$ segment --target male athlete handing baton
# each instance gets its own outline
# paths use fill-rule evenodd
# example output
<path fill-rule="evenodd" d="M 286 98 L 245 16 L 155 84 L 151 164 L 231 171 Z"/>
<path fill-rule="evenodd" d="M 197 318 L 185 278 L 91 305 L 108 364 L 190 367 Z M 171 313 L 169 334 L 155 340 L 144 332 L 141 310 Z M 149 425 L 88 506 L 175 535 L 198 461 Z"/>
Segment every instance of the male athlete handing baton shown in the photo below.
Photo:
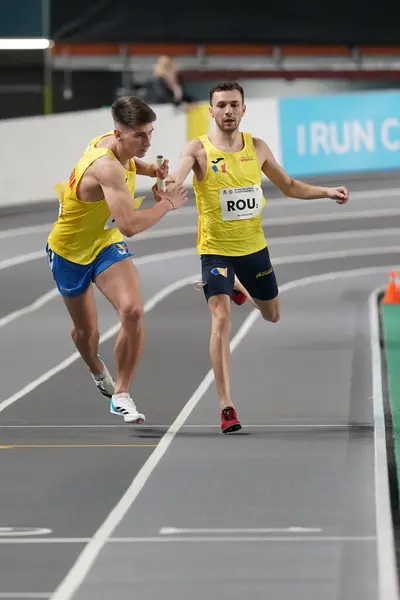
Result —
<path fill-rule="evenodd" d="M 72 320 L 72 339 L 86 364 L 99 391 L 111 399 L 109 412 L 122 416 L 127 423 L 144 423 L 145 417 L 138 410 L 130 394 L 130 388 L 142 349 L 144 336 L 143 307 L 137 270 L 122 236 L 130 237 L 153 226 L 168 212 L 181 206 L 188 200 L 184 185 L 174 183 L 166 185 L 166 190 L 153 190 L 157 203 L 149 209 L 137 210 L 141 202 L 133 199 L 137 174 L 164 179 L 168 172 L 168 161 L 158 164 L 146 164 L 140 160 L 150 147 L 156 114 L 143 100 L 133 97 L 121 97 L 111 106 L 115 129 L 93 139 L 71 173 L 69 182 L 59 185 L 60 209 L 58 219 L 48 237 L 47 254 L 54 278 Z M 115 345 L 117 373 L 115 382 L 98 354 L 99 337 L 97 311 L 93 292 L 92 281 L 117 311 L 122 324 Z"/>

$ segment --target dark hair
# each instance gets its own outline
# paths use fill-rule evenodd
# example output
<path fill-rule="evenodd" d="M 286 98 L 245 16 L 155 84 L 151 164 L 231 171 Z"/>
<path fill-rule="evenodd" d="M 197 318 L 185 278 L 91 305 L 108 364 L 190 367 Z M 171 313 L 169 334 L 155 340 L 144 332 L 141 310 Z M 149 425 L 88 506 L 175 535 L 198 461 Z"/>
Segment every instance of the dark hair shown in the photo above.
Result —
<path fill-rule="evenodd" d="M 123 96 L 114 101 L 111 107 L 111 110 L 114 122 L 132 128 L 154 122 L 157 118 L 155 113 L 146 102 L 139 98 L 132 96 Z"/>
<path fill-rule="evenodd" d="M 242 102 L 244 102 L 244 91 L 242 87 L 239 83 L 235 82 L 225 82 L 218 84 L 211 88 L 209 96 L 210 102 L 210 106 L 212 103 L 213 96 L 215 92 L 224 91 L 231 91 L 235 90 L 239 91 L 242 97 Z"/>

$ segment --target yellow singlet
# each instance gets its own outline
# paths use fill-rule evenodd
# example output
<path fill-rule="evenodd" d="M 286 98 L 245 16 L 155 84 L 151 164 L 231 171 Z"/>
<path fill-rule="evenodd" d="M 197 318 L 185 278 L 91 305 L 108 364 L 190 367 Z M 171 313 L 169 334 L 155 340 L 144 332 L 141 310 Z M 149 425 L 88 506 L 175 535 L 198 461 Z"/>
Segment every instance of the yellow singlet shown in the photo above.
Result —
<path fill-rule="evenodd" d="M 48 243 L 51 249 L 64 258 L 71 261 L 82 265 L 91 263 L 102 250 L 111 244 L 123 241 L 123 235 L 115 224 L 109 208 L 105 199 L 95 202 L 85 202 L 77 199 L 77 189 L 82 176 L 91 164 L 100 157 L 108 155 L 117 160 L 114 154 L 110 149 L 97 147 L 97 143 L 105 137 L 113 133 L 109 132 L 95 138 L 91 141 L 70 175 L 69 181 L 57 184 L 56 189 L 60 203 L 58 220 L 54 224 L 48 238 Z M 126 183 L 130 193 L 134 196 L 136 180 L 136 166 L 134 160 L 131 160 L 131 169 L 125 169 Z M 139 207 L 144 198 L 138 198 L 133 200 L 135 208 Z"/>
<path fill-rule="evenodd" d="M 266 202 L 261 189 L 262 173 L 254 146 L 251 133 L 242 133 L 244 145 L 241 151 L 230 153 L 221 150 L 212 145 L 206 134 L 198 138 L 204 146 L 207 157 L 207 174 L 200 183 L 194 176 L 193 183 L 199 215 L 197 248 L 199 254 L 216 254 L 230 256 L 242 256 L 256 252 L 264 248 L 267 244 L 262 227 L 262 219 L 261 214 Z"/>

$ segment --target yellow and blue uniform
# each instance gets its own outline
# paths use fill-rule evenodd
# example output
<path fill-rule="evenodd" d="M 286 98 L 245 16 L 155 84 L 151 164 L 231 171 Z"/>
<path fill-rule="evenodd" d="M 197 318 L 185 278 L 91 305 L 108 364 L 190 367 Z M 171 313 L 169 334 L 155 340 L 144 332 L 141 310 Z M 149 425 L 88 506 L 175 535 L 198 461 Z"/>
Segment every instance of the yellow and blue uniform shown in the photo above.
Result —
<path fill-rule="evenodd" d="M 261 186 L 262 172 L 254 146 L 252 133 L 242 132 L 243 148 L 236 152 L 223 151 L 213 145 L 206 134 L 198 138 L 205 149 L 207 160 L 207 170 L 204 179 L 200 182 L 194 175 L 193 183 L 198 211 L 198 230 L 197 249 L 201 257 L 202 269 L 202 278 L 205 283 L 204 291 L 207 299 L 213 295 L 224 294 L 231 296 L 235 273 L 254 299 L 269 300 L 277 296 L 278 290 L 275 275 L 270 261 L 267 243 L 262 227 L 262 212 L 266 203 Z"/>
<path fill-rule="evenodd" d="M 94 202 L 86 202 L 78 199 L 78 186 L 86 170 L 100 157 L 107 156 L 117 160 L 111 149 L 96 147 L 99 141 L 113 132 L 109 132 L 91 140 L 82 156 L 72 171 L 68 181 L 57 184 L 56 189 L 59 199 L 59 215 L 49 235 L 47 243 L 47 257 L 60 293 L 67 296 L 78 296 L 84 292 L 97 275 L 112 264 L 131 256 L 120 231 L 117 227 L 105 199 Z M 136 180 L 136 168 L 134 160 L 130 160 L 130 169 L 125 169 L 126 184 L 131 194 L 135 208 L 139 207 L 143 198 L 134 199 Z"/>

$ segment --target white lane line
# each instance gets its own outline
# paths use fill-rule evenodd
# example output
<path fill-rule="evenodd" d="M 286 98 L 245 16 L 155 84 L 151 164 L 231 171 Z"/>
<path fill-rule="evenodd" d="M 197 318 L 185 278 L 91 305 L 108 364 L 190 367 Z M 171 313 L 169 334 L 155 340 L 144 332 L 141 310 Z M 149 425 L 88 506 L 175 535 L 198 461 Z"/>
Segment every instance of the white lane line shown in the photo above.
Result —
<path fill-rule="evenodd" d="M 12 312 L 5 316 L 0 319 L 0 327 L 7 325 L 18 318 L 22 317 L 42 308 L 45 304 L 51 300 L 59 295 L 58 289 L 53 289 L 36 299 L 34 302 L 27 306 Z"/>
<path fill-rule="evenodd" d="M 54 288 L 38 298 L 31 304 L 10 313 L 0 319 L 0 327 L 4 326 L 17 319 L 33 312 L 43 307 L 46 303 L 59 296 L 58 288 Z M 195 255 L 196 253 L 193 247 L 182 251 L 174 251 L 147 255 L 143 257 L 133 258 L 136 266 L 167 260 L 172 260 L 175 258 L 184 256 Z M 28 262 L 26 260 L 34 260 L 38 258 L 44 258 L 45 254 L 41 251 L 39 256 L 35 252 L 28 255 L 23 255 L 10 259 L 4 261 L 0 261 L 0 270 L 16 264 Z"/>
<path fill-rule="evenodd" d="M 362 209 L 353 211 L 344 209 L 342 212 L 330 212 L 322 214 L 310 214 L 271 218 L 266 216 L 263 220 L 263 226 L 269 227 L 281 225 L 293 225 L 299 223 L 305 224 L 309 223 L 338 221 L 354 219 L 366 219 L 400 215 L 400 208 L 376 208 L 374 209 Z M 197 224 L 192 225 L 166 228 L 162 229 L 153 229 L 139 233 L 134 237 L 135 241 L 164 238 L 182 235 L 197 235 Z M 0 231 L 0 240 L 7 238 L 16 237 L 20 235 L 28 235 L 31 233 L 43 231 L 49 232 L 53 224 L 48 225 L 27 227 L 4 231 Z M 36 253 L 29 253 L 26 260 L 35 260 L 29 257 Z M 44 255 L 44 248 L 38 256 Z M 124 238 L 128 241 L 132 241 L 132 238 Z"/>
<path fill-rule="evenodd" d="M 168 536 L 158 537 L 154 536 L 109 538 L 106 543 L 121 544 L 158 543 L 173 543 L 177 542 L 200 543 L 251 542 L 249 543 L 270 542 L 284 543 L 303 542 L 323 543 L 328 542 L 376 542 L 376 536 L 320 536 L 316 535 L 310 536 L 231 536 L 188 536 L 182 537 L 176 536 L 172 537 Z M 0 546 L 5 545 L 26 544 L 31 545 L 84 544 L 91 542 L 92 538 L 56 538 L 40 539 L 34 540 L 29 538 L 16 540 L 11 538 L 8 540 L 0 540 Z M 52 599 L 56 598 L 53 594 Z"/>
<path fill-rule="evenodd" d="M 383 208 L 379 209 L 374 209 L 351 211 L 345 210 L 339 213 L 310 214 L 272 218 L 268 217 L 264 218 L 262 222 L 263 226 L 269 228 L 274 226 L 304 224 L 310 223 L 338 221 L 354 219 L 370 219 L 388 216 L 396 216 L 400 215 L 400 208 Z M 197 225 L 173 227 L 162 229 L 148 230 L 135 236 L 136 241 L 165 238 L 182 235 L 197 235 Z"/>
<path fill-rule="evenodd" d="M 274 260 L 274 264 L 303 263 L 329 259 L 344 258 L 352 256 L 361 256 L 393 253 L 400 252 L 400 246 L 379 248 L 358 249 L 351 251 L 339 251 L 314 254 L 290 256 L 278 258 Z M 0 413 L 6 408 L 38 387 L 38 386 L 47 381 L 54 375 L 67 368 L 81 357 L 78 352 L 75 352 L 60 363 L 40 376 L 6 399 L 0 402 Z M 150 310 L 163 299 L 171 293 L 189 284 L 196 278 L 196 274 L 173 283 L 162 290 L 145 304 L 145 313 Z M 137 260 L 135 264 L 140 265 L 156 261 L 173 259 L 173 258 L 196 254 L 196 250 L 192 248 L 156 254 L 146 256 Z M 100 343 L 111 339 L 119 330 L 121 324 L 117 323 L 106 331 L 100 338 Z M 42 307 L 45 303 L 42 297 L 35 302 L 40 302 Z M 280 291 L 291 288 L 285 287 L 291 283 L 284 284 Z M 33 311 L 30 306 L 20 310 Z M 52 299 L 50 294 L 47 300 Z M 383 267 L 377 267 L 380 271 Z M 152 303 L 155 298 L 155 304 Z"/>
<path fill-rule="evenodd" d="M 359 230 L 332 232 L 302 235 L 284 236 L 275 237 L 273 236 L 268 236 L 268 241 L 271 248 L 278 245 L 291 244 L 297 244 L 343 240 L 350 239 L 350 240 L 357 239 L 384 238 L 388 236 L 399 236 L 400 240 L 400 228 L 387 228 L 383 229 Z"/>
<path fill-rule="evenodd" d="M 52 529 L 40 527 L 0 527 L 0 537 L 8 538 L 7 537 L 17 538 L 21 538 L 27 536 L 47 535 L 52 533 Z"/>
<path fill-rule="evenodd" d="M 300 263 L 305 263 L 361 256 L 373 256 L 400 253 L 400 246 L 386 246 L 374 247 L 370 247 L 306 254 L 300 254 L 289 256 L 277 257 L 272 261 L 275 266 L 280 265 Z M 48 302 L 58 296 L 58 291 L 54 289 L 35 300 L 32 304 L 8 314 L 0 319 L 0 327 L 8 324 L 18 318 L 31 313 L 41 308 Z M 134 262 L 138 266 L 156 262 L 197 255 L 196 248 L 186 248 L 179 250 L 148 255 L 137 259 L 133 258 Z M 194 274 L 188 284 L 197 276 Z M 72 363 L 67 363 L 65 368 Z M 2 405 L 0 402 L 0 413 Z"/>
<path fill-rule="evenodd" d="M 293 527 L 281 528 L 187 528 L 167 527 L 163 527 L 158 531 L 159 535 L 165 535 L 170 536 L 174 535 L 191 534 L 248 534 L 255 533 L 253 534 L 270 533 L 322 533 L 322 528 L 311 528 L 291 526 Z"/>
<path fill-rule="evenodd" d="M 358 230 L 343 232 L 335 232 L 297 236 L 267 237 L 269 245 L 272 249 L 275 245 L 294 243 L 292 244 L 345 239 L 382 237 L 400 234 L 400 228 L 391 228 L 393 229 L 369 230 L 363 231 Z M 156 253 L 140 257 L 132 257 L 136 265 L 148 264 L 157 260 L 167 260 L 197 255 L 196 247 L 192 246 L 190 247 L 162 253 Z M 45 259 L 45 251 L 35 251 L 8 259 L 0 260 L 0 270 L 39 259 Z M 369 245 L 366 251 L 373 253 L 385 253 L 385 247 L 371 248 Z M 271 261 L 275 264 L 279 261 L 285 260 L 291 257 L 277 257 Z M 361 252 L 361 249 L 347 250 L 342 250 L 342 253 Z M 389 251 L 398 251 L 398 246 L 388 246 Z M 319 253 L 322 260 L 326 255 L 329 259 L 329 254 Z M 169 229 L 169 235 L 164 237 L 173 237 Z M 292 261 L 296 260 L 292 257 Z"/>
<path fill-rule="evenodd" d="M 54 223 L 48 223 L 46 224 L 42 224 L 20 227 L 4 230 L 0 230 L 0 239 L 6 239 L 11 238 L 38 233 L 49 233 Z"/>
<path fill-rule="evenodd" d="M 267 209 L 272 208 L 277 208 L 289 206 L 304 206 L 306 210 L 308 205 L 315 204 L 325 204 L 329 203 L 329 200 L 325 198 L 310 200 L 303 200 L 295 198 L 288 198 L 284 196 L 269 196 L 267 191 L 263 191 L 267 201 Z M 350 187 L 350 202 L 360 200 L 377 199 L 399 197 L 400 199 L 400 188 L 391 188 L 383 190 L 377 189 L 379 190 L 352 191 Z M 168 218 L 197 214 L 197 206 L 188 206 L 186 205 L 178 211 L 172 211 L 168 214 Z"/>
<path fill-rule="evenodd" d="M 273 265 L 288 264 L 303 262 L 314 262 L 324 260 L 370 255 L 382 255 L 400 252 L 400 244 L 393 246 L 387 246 L 371 247 L 342 250 L 338 250 L 318 253 L 302 254 L 272 258 Z M 191 247 L 168 252 L 149 255 L 136 260 L 133 258 L 136 265 L 141 265 L 153 262 L 157 260 L 167 260 L 192 256 L 196 256 L 197 252 L 195 248 Z"/>
<path fill-rule="evenodd" d="M 305 235 L 283 236 L 267 236 L 268 243 L 271 248 L 278 245 L 307 243 L 343 240 L 350 239 L 384 238 L 390 236 L 400 235 L 400 228 L 388 228 L 386 229 L 354 230 L 349 231 L 331 232 Z M 0 261 L 0 271 L 5 269 L 39 259 L 45 259 L 45 253 L 44 249 L 5 259 Z M 188 233 L 197 233 L 197 227 L 183 227 L 183 228 L 159 230 L 160 231 L 149 232 L 149 237 L 145 238 L 138 237 L 135 241 L 139 241 L 143 239 L 167 238 Z M 194 247 L 174 251 L 170 258 L 177 258 L 198 253 Z M 137 258 L 133 257 L 136 264 L 145 264 L 154 260 L 152 257 L 157 256 L 164 256 L 160 253 Z M 292 219 L 292 223 L 297 223 L 298 219 Z M 270 219 L 269 224 L 273 223 Z"/>
<path fill-rule="evenodd" d="M 29 393 L 48 380 L 57 373 L 65 369 L 81 357 L 78 352 L 75 352 L 68 357 L 56 366 L 49 370 L 39 377 L 25 386 L 20 390 L 7 399 L 0 403 L 0 413 L 15 402 Z M 192 276 L 183 278 L 168 285 L 158 292 L 144 304 L 144 313 L 149 312 L 159 303 L 169 295 L 187 285 L 193 280 L 193 274 Z M 106 341 L 116 335 L 120 328 L 120 322 L 114 326 L 108 329 L 100 338 L 100 343 Z"/>
<path fill-rule="evenodd" d="M 0 599 L 8 600 L 16 599 L 14 600 L 39 599 L 43 599 L 50 598 L 51 594 L 49 593 L 7 593 L 1 592 L 0 595 Z"/>
<path fill-rule="evenodd" d="M 385 421 L 383 398 L 383 386 L 380 341 L 379 313 L 377 302 L 378 293 L 383 290 L 377 289 L 369 296 L 370 338 L 372 362 L 373 405 L 374 419 L 375 481 L 376 524 L 377 538 L 378 578 L 379 600 L 399 600 L 399 595 L 394 536 L 391 512 L 389 480 L 387 461 Z"/>
<path fill-rule="evenodd" d="M 342 250 L 337 250 L 325 252 L 305 254 L 298 254 L 290 256 L 277 257 L 272 259 L 273 265 L 279 265 L 299 263 L 314 262 L 325 260 L 360 256 L 394 254 L 400 253 L 400 245 L 388 246 L 371 247 Z M 179 250 L 156 254 L 146 256 L 137 260 L 133 259 L 136 265 L 141 265 L 159 260 L 166 260 L 198 255 L 195 248 L 185 248 Z"/>
<path fill-rule="evenodd" d="M 57 588 L 51 600 L 70 600 L 81 586 L 101 551 L 125 516 L 169 447 L 174 438 L 204 395 L 207 391 L 214 379 L 212 369 L 210 369 L 195 392 L 183 408 L 167 432 L 161 439 L 155 449 L 143 465 L 120 500 L 110 513 L 80 554 L 69 572 Z M 281 294 L 296 288 L 336 279 L 376 273 L 380 272 L 386 268 L 381 267 L 377 268 L 368 268 L 317 275 L 289 282 L 281 286 Z M 259 312 L 255 308 L 245 320 L 231 342 L 231 351 L 233 352 L 250 330 L 252 326 L 259 316 Z"/>
<path fill-rule="evenodd" d="M 354 211 L 345 211 L 338 213 L 310 214 L 302 216 L 299 215 L 295 216 L 282 217 L 270 219 L 267 218 L 263 219 L 263 225 L 267 226 L 274 225 L 290 225 L 300 223 L 308 223 L 323 222 L 338 221 L 354 219 L 364 219 L 389 216 L 396 216 L 400 215 L 400 208 L 383 208 L 381 209 L 373 209 Z"/>
<path fill-rule="evenodd" d="M 12 238 L 27 235 L 34 233 L 49 233 L 53 225 L 53 222 L 51 223 L 20 227 L 6 230 L 0 230 L 0 239 Z M 352 200 L 379 199 L 396 197 L 400 197 L 400 188 L 391 188 L 387 189 L 370 190 L 350 192 Z M 322 203 L 329 204 L 329 200 L 325 198 L 308 201 L 293 198 L 279 197 L 269 197 L 267 193 L 267 207 L 273 207 L 275 208 L 287 206 L 304 205 L 306 210 L 311 204 Z M 186 206 L 180 210 L 169 214 L 168 217 L 173 216 L 181 217 L 190 214 L 197 214 L 197 207 L 193 206 Z"/>
<path fill-rule="evenodd" d="M 0 545 L 20 545 L 18 544 L 27 545 L 40 545 L 63 544 L 85 544 L 89 542 L 91 538 L 82 537 L 78 538 L 69 537 L 65 538 L 50 537 L 48 538 L 0 538 Z"/>
<path fill-rule="evenodd" d="M 20 255 L 7 259 L 1 260 L 0 263 L 0 270 L 2 270 L 14 266 L 42 258 L 45 259 L 46 254 L 44 249 L 32 252 Z"/>
<path fill-rule="evenodd" d="M 53 595 L 51 600 L 66 600 L 71 598 L 80 586 L 103 547 L 127 512 L 170 445 L 174 437 L 208 389 L 213 381 L 212 369 L 209 371 L 199 386 L 170 427 L 167 435 L 163 436 L 155 449 L 136 475 L 128 489 L 86 546 L 67 575 L 60 584 Z M 231 342 L 231 348 L 233 352 L 250 329 L 260 313 L 255 309 L 245 320 Z"/>
<path fill-rule="evenodd" d="M 277 257 L 272 261 L 274 265 L 281 264 L 287 264 L 309 262 L 323 261 L 342 258 L 362 256 L 368 256 L 388 254 L 396 254 L 400 253 L 400 245 L 395 246 L 372 247 L 343 250 L 339 250 L 317 253 L 307 254 L 303 254 L 287 257 Z"/>

